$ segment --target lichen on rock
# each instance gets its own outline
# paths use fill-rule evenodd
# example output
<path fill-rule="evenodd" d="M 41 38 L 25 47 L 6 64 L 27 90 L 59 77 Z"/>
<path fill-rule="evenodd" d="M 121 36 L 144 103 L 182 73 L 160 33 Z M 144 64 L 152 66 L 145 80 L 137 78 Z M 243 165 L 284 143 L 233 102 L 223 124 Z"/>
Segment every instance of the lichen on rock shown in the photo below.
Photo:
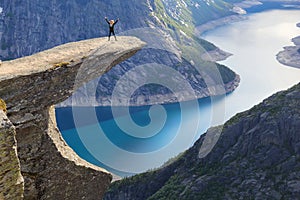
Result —
<path fill-rule="evenodd" d="M 0 111 L 0 199 L 9 200 L 9 199 L 18 200 L 23 198 L 24 186 L 24 182 L 23 178 L 21 174 L 20 164 L 18 158 L 16 146 L 15 132 L 15 128 L 1 109 Z"/>
<path fill-rule="evenodd" d="M 5 114 L 7 110 L 5 101 L 4 100 L 0 98 L 0 110 L 2 110 Z"/>

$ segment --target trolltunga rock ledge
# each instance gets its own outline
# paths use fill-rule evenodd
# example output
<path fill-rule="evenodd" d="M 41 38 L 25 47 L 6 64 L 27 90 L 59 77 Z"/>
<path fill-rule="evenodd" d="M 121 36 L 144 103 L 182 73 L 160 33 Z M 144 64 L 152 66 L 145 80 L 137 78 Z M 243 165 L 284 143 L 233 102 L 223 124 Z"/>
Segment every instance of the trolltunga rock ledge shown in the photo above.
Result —
<path fill-rule="evenodd" d="M 132 56 L 146 44 L 139 39 L 132 37 L 118 37 L 118 41 L 113 41 L 109 42 L 104 38 L 98 38 L 65 44 L 30 56 L 10 61 L 2 62 L 0 66 L 0 98 L 4 99 L 7 105 L 7 116 L 12 123 L 16 131 L 17 153 L 24 182 L 24 194 L 24 199 L 101 199 L 112 179 L 112 175 L 105 170 L 90 164 L 78 157 L 71 148 L 66 145 L 56 125 L 55 113 L 53 105 L 61 102 L 68 98 L 74 91 L 84 83 L 89 81 L 103 74 L 109 70 L 115 65 Z"/>

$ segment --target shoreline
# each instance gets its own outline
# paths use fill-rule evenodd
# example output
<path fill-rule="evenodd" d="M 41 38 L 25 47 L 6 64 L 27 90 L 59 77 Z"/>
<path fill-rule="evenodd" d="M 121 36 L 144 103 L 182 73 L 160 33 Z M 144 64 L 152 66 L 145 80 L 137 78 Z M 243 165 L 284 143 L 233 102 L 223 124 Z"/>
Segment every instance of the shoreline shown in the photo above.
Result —
<path fill-rule="evenodd" d="M 142 96 L 136 97 L 140 100 L 137 102 L 128 104 L 127 99 L 119 99 L 119 103 L 111 105 L 110 99 L 105 99 L 105 102 L 98 102 L 89 98 L 84 97 L 80 96 L 76 96 L 54 106 L 57 108 L 78 107 L 102 107 L 115 106 L 128 107 L 126 106 L 134 107 L 149 106 L 156 105 L 160 104 L 161 105 L 171 104 L 190 101 L 198 100 L 206 98 L 213 98 L 219 96 L 225 95 L 233 92 L 239 85 L 240 81 L 240 77 L 237 73 L 235 77 L 232 81 L 220 86 L 217 86 L 208 88 L 204 88 L 203 93 L 199 94 L 178 93 L 174 94 L 175 93 L 170 93 L 162 95 L 161 94 L 148 96 Z M 225 91 L 220 93 L 220 90 Z M 221 86 L 223 89 L 220 89 Z"/>
<path fill-rule="evenodd" d="M 263 0 L 257 1 L 259 0 L 247 0 L 237 3 L 235 3 L 233 8 L 232 10 L 235 14 L 230 15 L 214 20 L 208 22 L 200 25 L 198 26 L 196 26 L 195 31 L 196 36 L 200 37 L 208 31 L 209 31 L 218 27 L 221 26 L 232 23 L 244 20 L 248 19 L 247 18 L 247 12 L 245 9 L 260 5 L 262 5 Z M 277 0 L 279 1 L 285 1 L 283 0 Z"/>
<path fill-rule="evenodd" d="M 226 60 L 227 58 L 233 55 L 234 54 L 232 54 L 228 52 L 224 51 L 221 49 L 217 47 L 216 49 L 211 51 L 207 51 L 207 52 L 201 55 L 201 58 L 206 61 L 209 61 L 214 62 Z"/>
<path fill-rule="evenodd" d="M 196 27 L 195 32 L 196 36 L 200 37 L 210 31 L 221 26 L 240 21 L 248 19 L 245 14 L 249 14 L 246 11 L 242 12 L 244 9 L 249 8 L 256 6 L 261 5 L 269 1 L 263 0 L 256 1 L 258 0 L 250 1 L 252 0 L 246 0 L 239 3 L 233 4 L 236 6 L 236 10 L 238 10 L 241 12 L 236 12 L 236 14 L 231 15 L 215 20 L 206 23 Z M 299 68 L 300 70 L 300 35 L 292 39 L 294 46 L 286 46 L 282 48 L 285 50 L 280 51 L 276 56 L 277 61 L 282 64 L 290 67 Z M 221 49 L 217 47 L 217 49 L 213 50 L 201 55 L 202 59 L 209 61 L 213 61 L 213 62 L 226 60 L 229 57 L 233 55 L 232 53 L 226 52 Z M 290 6 L 289 3 L 293 4 L 295 2 L 299 2 L 296 0 L 272 0 L 272 2 L 279 2 L 287 5 L 285 6 Z M 300 28 L 300 22 L 295 25 Z M 300 8 L 296 5 L 293 5 L 297 8 Z"/>
<path fill-rule="evenodd" d="M 221 26 L 232 23 L 244 20 L 248 19 L 246 18 L 248 17 L 242 14 L 234 14 L 211 21 L 196 27 L 195 30 L 195 35 L 199 37 L 200 37 L 207 32 L 216 28 L 220 26 Z"/>
<path fill-rule="evenodd" d="M 294 44 L 294 46 L 286 46 L 282 48 L 285 50 L 280 51 L 276 56 L 277 61 L 282 64 L 287 66 L 296 68 L 300 69 L 300 36 L 298 36 L 294 38 L 293 37 L 292 41 Z M 300 23 L 297 23 L 296 26 L 300 28 Z"/>

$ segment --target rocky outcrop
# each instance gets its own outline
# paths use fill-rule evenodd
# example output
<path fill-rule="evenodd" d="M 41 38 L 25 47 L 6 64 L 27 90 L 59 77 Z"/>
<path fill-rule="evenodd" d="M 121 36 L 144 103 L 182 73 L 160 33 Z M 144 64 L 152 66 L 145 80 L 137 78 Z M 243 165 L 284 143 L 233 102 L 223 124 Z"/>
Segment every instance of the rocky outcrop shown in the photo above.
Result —
<path fill-rule="evenodd" d="M 1 109 L 0 111 L 0 178 L 0 199 L 10 199 L 19 200 L 23 198 L 24 186 L 24 182 L 21 173 L 20 165 L 17 153 L 16 141 L 15 137 L 16 133 L 15 128 Z"/>
<path fill-rule="evenodd" d="M 300 36 L 293 38 L 292 41 L 293 42 L 295 46 L 290 46 L 284 47 L 284 50 L 279 52 L 276 56 L 277 60 L 281 63 L 285 65 L 297 68 L 300 68 Z M 297 25 L 300 29 L 300 23 L 299 23 Z"/>
<path fill-rule="evenodd" d="M 127 199 L 133 200 L 138 199 L 204 199 L 282 199 L 291 200 L 298 199 L 300 195 L 300 133 L 300 83 L 290 89 L 275 94 L 249 110 L 236 115 L 222 126 L 211 128 L 188 150 L 181 155 L 177 160 L 165 167 L 113 183 L 104 198 L 108 200 Z"/>
<path fill-rule="evenodd" d="M 205 52 L 205 53 L 201 55 L 202 59 L 207 61 L 211 61 L 213 62 L 226 60 L 228 57 L 232 56 L 232 54 L 224 51 L 218 48 L 217 49 Z"/>
<path fill-rule="evenodd" d="M 119 37 L 117 42 L 108 42 L 106 38 L 99 38 L 66 44 L 31 56 L 9 61 L 3 62 L 0 68 L 0 97 L 4 99 L 7 105 L 7 115 L 16 129 L 17 150 L 21 168 L 21 172 L 24 178 L 24 199 L 101 199 L 112 178 L 111 174 L 105 170 L 90 164 L 78 157 L 66 144 L 62 138 L 59 131 L 56 126 L 54 110 L 52 106 L 66 99 L 79 87 L 84 83 L 93 79 L 108 71 L 112 67 L 130 57 L 143 47 L 144 43 L 139 39 L 132 37 Z M 4 180 L 2 176 L 0 180 Z"/>
<path fill-rule="evenodd" d="M 194 17 L 196 20 L 207 21 L 219 17 L 219 15 L 225 15 L 230 12 L 230 5 L 222 0 L 216 0 L 211 5 L 202 0 L 195 0 L 187 5 L 180 1 L 160 0 L 156 1 L 150 0 L 144 0 L 132 2 L 120 0 L 97 0 L 93 1 L 85 0 L 80 0 L 58 1 L 52 2 L 45 0 L 26 0 L 22 1 L 14 0 L 2 0 L 0 3 L 0 40 L 1 44 L 0 49 L 0 59 L 3 60 L 26 56 L 64 43 L 103 36 L 107 35 L 107 25 L 104 19 L 105 16 L 112 18 L 120 18 L 120 21 L 116 27 L 116 33 L 119 33 L 137 28 L 152 27 L 160 28 L 160 25 L 167 22 L 157 22 L 158 18 L 152 15 L 162 8 L 157 5 L 165 5 L 166 9 L 165 14 L 169 15 L 183 25 L 189 23 L 192 19 L 184 19 L 186 6 L 190 9 L 195 9 L 194 13 L 199 12 L 201 16 Z"/>
<path fill-rule="evenodd" d="M 174 102 L 216 95 L 222 95 L 233 91 L 239 83 L 237 75 L 227 67 L 204 61 L 197 56 L 208 50 L 212 50 L 217 47 L 204 40 L 195 37 L 194 32 L 195 24 L 203 23 L 232 13 L 232 5 L 224 0 L 216 0 L 210 3 L 202 0 L 185 1 L 157 0 L 144 0 L 131 2 L 120 0 L 72 0 L 60 2 L 51 2 L 44 0 L 25 0 L 21 2 L 16 0 L 2 0 L 0 5 L 3 9 L 0 15 L 0 39 L 1 43 L 0 54 L 0 59 L 5 60 L 23 56 L 67 42 L 107 35 L 108 27 L 104 19 L 105 15 L 109 18 L 121 18 L 115 28 L 117 34 L 135 36 L 151 45 L 149 49 L 145 49 L 130 59 L 111 70 L 99 83 L 95 82 L 93 86 L 97 85 L 96 101 L 91 105 L 111 105 L 110 97 L 114 89 L 113 84 L 117 81 L 126 73 L 140 65 L 154 63 L 172 68 L 180 73 L 192 88 L 195 94 L 189 95 L 184 94 L 184 90 L 177 93 L 178 98 L 165 87 L 158 87 L 154 84 L 139 89 L 133 96 L 131 105 L 139 105 Z M 83 93 L 74 100 L 79 106 L 87 99 L 95 100 L 94 96 L 90 97 Z M 139 74 L 135 77 L 140 81 L 144 80 L 144 74 Z M 124 105 L 124 101 L 120 101 L 119 105 Z M 149 28 L 154 31 L 149 34 Z M 206 79 L 212 80 L 209 84 Z M 218 74 L 217 77 L 210 74 Z"/>
<path fill-rule="evenodd" d="M 116 33 L 129 29 L 146 26 L 146 21 L 139 18 L 138 16 L 143 16 L 149 9 L 144 2 L 135 2 L 135 6 L 131 6 L 132 3 L 120 0 L 114 0 L 113 2 L 106 0 L 97 1 L 81 0 L 73 0 L 57 2 L 50 2 L 46 0 L 25 0 L 21 2 L 14 0 L 2 0 L 0 4 L 2 11 L 0 14 L 0 39 L 1 43 L 0 52 L 0 60 L 12 59 L 29 55 L 51 48 L 64 43 L 93 38 L 106 35 L 108 30 L 104 17 L 115 18 L 120 17 L 121 20 L 116 28 Z M 130 14 L 135 12 L 135 15 Z M 123 9 L 125 7 L 128 9 Z"/>

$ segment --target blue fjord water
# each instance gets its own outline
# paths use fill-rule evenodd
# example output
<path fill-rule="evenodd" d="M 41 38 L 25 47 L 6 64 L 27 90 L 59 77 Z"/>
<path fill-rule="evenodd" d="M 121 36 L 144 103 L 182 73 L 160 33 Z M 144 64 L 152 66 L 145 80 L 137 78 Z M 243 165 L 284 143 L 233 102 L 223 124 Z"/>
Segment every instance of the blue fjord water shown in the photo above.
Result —
<path fill-rule="evenodd" d="M 179 103 L 167 104 L 162 106 L 155 106 L 129 107 L 130 115 L 113 115 L 111 107 L 64 107 L 56 109 L 57 123 L 63 137 L 79 156 L 92 163 L 121 176 L 126 176 L 141 172 L 158 167 L 168 160 L 189 147 L 211 126 L 222 124 L 235 114 L 250 108 L 277 91 L 286 89 L 299 82 L 300 78 L 300 69 L 293 68 L 282 65 L 276 61 L 276 55 L 284 46 L 291 45 L 290 39 L 300 34 L 300 29 L 294 25 L 299 22 L 300 10 L 272 10 L 259 13 L 249 14 L 247 20 L 226 25 L 205 33 L 204 38 L 212 42 L 224 50 L 234 54 L 230 58 L 220 63 L 227 65 L 241 76 L 241 84 L 233 93 L 223 96 Z M 131 118 L 138 127 L 138 131 L 129 123 Z M 125 122 L 121 127 L 117 121 Z"/>

